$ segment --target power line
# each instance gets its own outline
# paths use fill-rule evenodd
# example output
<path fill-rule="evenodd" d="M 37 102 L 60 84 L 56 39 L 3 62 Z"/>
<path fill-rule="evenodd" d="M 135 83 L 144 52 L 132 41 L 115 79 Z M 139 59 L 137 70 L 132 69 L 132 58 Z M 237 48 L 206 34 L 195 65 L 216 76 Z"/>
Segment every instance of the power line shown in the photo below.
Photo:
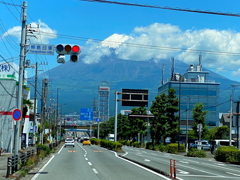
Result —
<path fill-rule="evenodd" d="M 161 46 L 147 45 L 142 44 L 128 43 L 114 41 L 104 40 L 104 41 L 105 42 L 107 43 L 120 44 L 132 47 L 137 47 L 141 48 L 154 49 L 168 50 L 177 51 L 184 51 L 189 52 L 187 51 L 199 53 L 200 52 L 208 53 L 212 54 L 225 55 L 240 56 L 240 53 L 226 52 L 217 51 L 203 50 L 191 49 L 187 48 L 183 48 L 165 47 Z M 60 38 L 72 39 L 76 40 L 85 41 L 92 40 L 90 41 L 101 43 L 103 40 L 90 38 L 74 36 L 67 35 L 61 34 L 48 33 L 41 31 L 39 32 L 42 34 L 44 34 L 48 36 L 56 36 L 56 35 Z"/>
<path fill-rule="evenodd" d="M 227 13 L 221 12 L 216 12 L 205 10 L 207 11 L 199 10 L 193 10 L 186 8 L 188 9 L 177 8 L 179 7 L 175 7 L 171 8 L 173 7 L 164 6 L 164 7 L 156 5 L 152 5 L 132 3 L 120 2 L 113 1 L 99 0 L 78 0 L 81 1 L 95 2 L 102 3 L 114 4 L 121 5 L 132 6 L 143 7 L 152 8 L 163 9 L 170 10 L 181 11 L 197 13 L 210 14 L 217 15 L 232 16 L 236 17 L 240 17 L 240 14 Z"/>
<path fill-rule="evenodd" d="M 20 7 L 22 7 L 22 5 L 12 4 L 14 3 L 9 3 L 2 1 L 0 1 L 0 3 L 7 5 L 15 6 Z"/>

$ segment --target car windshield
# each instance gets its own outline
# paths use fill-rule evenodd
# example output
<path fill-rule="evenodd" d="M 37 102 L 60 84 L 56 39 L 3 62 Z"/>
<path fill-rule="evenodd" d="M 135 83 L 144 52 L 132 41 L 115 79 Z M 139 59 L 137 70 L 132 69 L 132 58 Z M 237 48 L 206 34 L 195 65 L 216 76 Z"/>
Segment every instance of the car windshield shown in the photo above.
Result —
<path fill-rule="evenodd" d="M 66 139 L 66 141 L 73 141 L 73 139 Z"/>
<path fill-rule="evenodd" d="M 202 142 L 203 145 L 207 145 L 209 143 L 205 142 Z"/>
<path fill-rule="evenodd" d="M 89 141 L 89 139 L 85 138 L 84 141 Z"/>

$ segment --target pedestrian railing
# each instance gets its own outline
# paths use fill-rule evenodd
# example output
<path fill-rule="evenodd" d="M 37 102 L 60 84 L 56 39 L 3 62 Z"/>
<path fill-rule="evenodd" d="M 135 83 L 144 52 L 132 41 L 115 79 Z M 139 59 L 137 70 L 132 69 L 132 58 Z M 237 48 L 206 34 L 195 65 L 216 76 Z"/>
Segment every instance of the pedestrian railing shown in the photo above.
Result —
<path fill-rule="evenodd" d="M 11 156 L 13 157 L 8 157 L 7 164 L 7 169 L 6 178 L 9 178 L 10 175 L 15 173 L 17 171 L 23 166 L 27 164 L 26 163 L 30 157 L 31 158 L 34 155 L 35 151 L 33 150 L 29 151 L 25 152 L 27 153 L 22 153 L 19 155 Z"/>

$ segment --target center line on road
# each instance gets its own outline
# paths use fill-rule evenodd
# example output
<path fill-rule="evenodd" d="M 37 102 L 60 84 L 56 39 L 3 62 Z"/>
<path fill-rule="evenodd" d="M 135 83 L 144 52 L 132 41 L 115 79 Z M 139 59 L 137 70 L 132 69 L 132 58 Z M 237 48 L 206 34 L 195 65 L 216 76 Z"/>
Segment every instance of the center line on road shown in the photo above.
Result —
<path fill-rule="evenodd" d="M 93 171 L 97 174 L 98 174 L 97 170 L 93 168 Z"/>
<path fill-rule="evenodd" d="M 88 162 L 89 165 L 92 166 L 91 162 Z"/>
<path fill-rule="evenodd" d="M 85 158 L 85 160 L 88 160 L 88 158 Z"/>
<path fill-rule="evenodd" d="M 236 176 L 240 176 L 239 174 L 229 173 L 231 172 L 226 172 L 226 173 Z"/>

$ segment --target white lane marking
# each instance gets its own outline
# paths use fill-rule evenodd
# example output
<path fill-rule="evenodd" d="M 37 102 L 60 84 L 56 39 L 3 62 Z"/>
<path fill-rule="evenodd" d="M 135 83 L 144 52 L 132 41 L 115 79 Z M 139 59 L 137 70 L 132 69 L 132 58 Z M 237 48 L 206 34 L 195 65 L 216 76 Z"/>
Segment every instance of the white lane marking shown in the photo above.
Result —
<path fill-rule="evenodd" d="M 92 163 L 90 162 L 87 163 L 91 166 L 92 166 Z"/>
<path fill-rule="evenodd" d="M 60 150 L 59 151 L 58 153 L 59 155 L 62 150 L 64 146 L 64 144 Z"/>
<path fill-rule="evenodd" d="M 189 174 L 189 172 L 178 169 L 176 170 L 180 172 L 178 173 L 185 174 Z"/>
<path fill-rule="evenodd" d="M 152 160 L 144 159 L 144 161 L 149 162 Z"/>
<path fill-rule="evenodd" d="M 85 160 L 88 160 L 88 158 L 85 158 Z"/>
<path fill-rule="evenodd" d="M 142 153 L 137 153 L 136 155 L 138 156 L 142 156 Z"/>
<path fill-rule="evenodd" d="M 155 172 L 144 167 L 140 165 L 135 163 L 123 158 L 119 157 L 116 152 L 110 151 L 113 152 L 115 154 L 115 158 L 116 157 L 127 162 L 132 164 L 143 169 L 156 175 L 168 180 L 172 180 L 169 178 L 165 177 L 165 176 Z"/>
<path fill-rule="evenodd" d="M 226 173 L 236 176 L 240 176 L 239 174 L 229 173 L 231 172 L 226 172 Z"/>
<path fill-rule="evenodd" d="M 125 156 L 129 153 L 127 151 L 125 154 L 122 155 Z"/>
<path fill-rule="evenodd" d="M 98 174 L 97 170 L 93 168 L 93 171 L 97 174 Z"/>
<path fill-rule="evenodd" d="M 221 163 L 214 163 L 215 165 L 226 166 L 225 164 Z"/>
<path fill-rule="evenodd" d="M 189 162 L 183 161 L 179 161 L 179 162 L 187 164 L 189 164 Z"/>
<path fill-rule="evenodd" d="M 201 162 L 190 160 L 187 159 L 186 161 L 188 161 L 196 163 L 200 163 Z"/>
<path fill-rule="evenodd" d="M 49 161 L 37 172 L 31 180 L 35 180 L 39 175 L 40 173 L 41 175 L 41 173 L 45 168 L 51 161 L 55 156 L 53 155 Z"/>
<path fill-rule="evenodd" d="M 213 175 L 218 177 L 220 175 L 215 174 L 205 171 L 194 168 L 187 166 L 181 165 L 183 164 L 177 164 L 180 166 L 191 169 L 205 173 Z"/>

